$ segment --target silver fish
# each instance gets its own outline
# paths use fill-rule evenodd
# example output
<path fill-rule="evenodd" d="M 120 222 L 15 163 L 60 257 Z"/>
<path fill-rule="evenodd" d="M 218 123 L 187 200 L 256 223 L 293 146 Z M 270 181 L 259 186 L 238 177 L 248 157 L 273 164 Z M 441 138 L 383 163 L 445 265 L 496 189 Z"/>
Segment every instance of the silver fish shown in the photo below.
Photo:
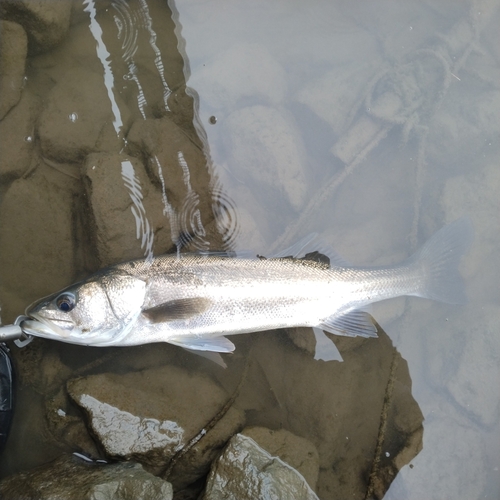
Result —
<path fill-rule="evenodd" d="M 158 342 L 168 342 L 191 350 L 221 352 L 232 352 L 236 346 L 224 336 L 296 326 L 315 327 L 337 335 L 377 337 L 376 328 L 363 308 L 373 302 L 405 295 L 424 297 L 452 303 L 462 303 L 464 296 L 458 266 L 472 239 L 472 227 L 469 219 L 463 218 L 441 229 L 415 254 L 400 265 L 372 268 L 353 267 L 335 260 L 331 266 L 312 260 L 282 257 L 265 259 L 233 258 L 216 254 L 188 254 L 159 256 L 151 262 L 137 260 L 115 265 L 34 304 L 27 309 L 26 315 L 36 321 L 27 321 L 31 334 L 70 343 L 95 346 L 127 346 Z"/>

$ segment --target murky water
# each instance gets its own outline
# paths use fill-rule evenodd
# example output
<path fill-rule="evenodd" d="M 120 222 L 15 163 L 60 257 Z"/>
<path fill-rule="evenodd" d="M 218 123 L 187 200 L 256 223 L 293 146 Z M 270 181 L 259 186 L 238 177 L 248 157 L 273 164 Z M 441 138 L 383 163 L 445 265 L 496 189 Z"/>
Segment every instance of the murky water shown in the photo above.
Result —
<path fill-rule="evenodd" d="M 318 497 L 331 498 L 498 498 L 500 456 L 499 215 L 500 51 L 498 2 L 312 2 L 168 2 L 144 0 L 72 3 L 69 32 L 51 48 L 42 50 L 31 37 L 22 98 L 0 123 L 2 150 L 0 228 L 0 295 L 3 323 L 11 322 L 29 303 L 113 262 L 171 251 L 219 249 L 246 250 L 269 256 L 314 231 L 352 264 L 369 266 L 397 263 L 409 255 L 440 227 L 467 213 L 475 226 L 475 241 L 462 266 L 469 302 L 461 307 L 417 299 L 399 299 L 375 305 L 373 315 L 381 327 L 380 340 L 335 339 L 345 363 L 315 361 L 308 349 L 312 332 L 269 332 L 242 336 L 226 370 L 170 345 L 93 349 L 37 339 L 26 348 L 11 347 L 19 378 L 14 424 L 0 467 L 2 477 L 47 462 L 63 451 L 82 451 L 94 457 L 104 456 L 85 430 L 79 409 L 67 399 L 66 381 L 82 375 L 109 373 L 126 374 L 175 366 L 203 375 L 226 390 L 230 403 L 244 415 L 245 424 L 288 430 L 313 442 L 319 453 Z"/>

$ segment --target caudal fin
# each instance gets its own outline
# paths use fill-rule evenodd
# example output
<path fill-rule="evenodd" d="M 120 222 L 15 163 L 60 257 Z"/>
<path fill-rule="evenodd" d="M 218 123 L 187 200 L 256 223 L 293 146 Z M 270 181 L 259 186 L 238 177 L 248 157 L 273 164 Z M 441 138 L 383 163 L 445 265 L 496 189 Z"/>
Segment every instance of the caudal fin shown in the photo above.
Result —
<path fill-rule="evenodd" d="M 458 269 L 461 258 L 467 251 L 473 239 L 473 228 L 472 223 L 468 217 L 463 217 L 446 226 L 433 235 L 420 250 L 411 257 L 407 263 L 416 268 L 418 275 L 418 280 L 421 284 L 416 292 L 412 294 L 418 296 L 454 304 L 460 304 L 466 302 L 463 281 Z"/>

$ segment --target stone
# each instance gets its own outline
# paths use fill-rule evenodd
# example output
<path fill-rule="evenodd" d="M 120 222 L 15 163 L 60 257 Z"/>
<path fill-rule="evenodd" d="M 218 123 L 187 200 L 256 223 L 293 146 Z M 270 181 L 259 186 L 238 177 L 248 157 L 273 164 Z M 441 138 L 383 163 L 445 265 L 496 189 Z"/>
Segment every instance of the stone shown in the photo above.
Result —
<path fill-rule="evenodd" d="M 297 211 L 301 209 L 306 201 L 307 187 L 307 179 L 304 169 L 305 155 L 303 145 L 292 116 L 271 107 L 257 105 L 240 109 L 233 112 L 224 123 L 224 137 L 226 150 L 230 157 L 231 168 L 235 175 L 248 185 L 257 189 L 261 197 L 265 198 L 265 204 L 271 208 L 281 200 Z"/>
<path fill-rule="evenodd" d="M 2 153 L 0 156 L 0 178 L 4 182 L 9 182 L 23 175 L 28 171 L 32 159 L 35 140 L 34 133 L 36 119 L 39 106 L 39 102 L 37 98 L 26 89 L 25 89 L 19 102 L 0 123 L 0 149 Z"/>
<path fill-rule="evenodd" d="M 173 246 L 170 230 L 169 221 L 165 215 L 161 193 L 150 181 L 141 162 L 137 159 L 123 154 L 95 153 L 87 156 L 83 169 L 83 179 L 88 202 L 92 213 L 91 229 L 90 233 L 94 235 L 96 249 L 101 267 L 136 258 L 151 257 L 154 253 L 159 254 L 164 253 Z"/>
<path fill-rule="evenodd" d="M 438 415 L 435 414 L 426 419 L 423 448 L 429 450 L 412 459 L 412 468 L 406 467 L 400 471 L 391 488 L 384 499 L 393 500 L 404 498 L 410 500 L 419 500 L 423 498 L 431 500 L 440 500 L 444 498 L 480 498 L 484 493 L 487 474 L 494 466 L 487 458 L 484 450 L 485 446 L 482 440 L 483 435 L 473 426 L 463 425 L 451 418 L 443 415 Z M 495 485 L 493 491 L 497 491 Z"/>
<path fill-rule="evenodd" d="M 364 102 L 364 97 L 375 74 L 379 70 L 380 62 L 374 62 L 361 64 L 357 62 L 343 67 L 341 71 L 337 68 L 328 72 L 317 79 L 309 81 L 304 88 L 297 93 L 295 100 L 306 106 L 320 118 L 330 125 L 334 134 L 338 137 L 347 131 L 360 107 L 360 103 Z"/>
<path fill-rule="evenodd" d="M 252 356 L 248 377 L 252 384 L 247 384 L 240 397 L 249 403 L 245 407 L 248 425 L 264 425 L 271 428 L 283 428 L 310 441 L 318 449 L 320 465 L 316 492 L 320 498 L 364 498 L 371 483 L 379 494 L 389 489 L 396 470 L 415 458 L 421 448 L 423 414 L 412 395 L 408 367 L 383 330 L 379 330 L 379 339 L 335 337 L 335 342 L 345 362 L 315 361 L 312 355 L 296 347 L 284 333 L 268 332 L 252 335 Z M 384 410 L 384 402 L 390 381 L 394 386 L 388 407 Z M 258 397 L 271 399 L 263 408 L 258 401 Z M 379 436 L 381 421 L 385 424 L 384 436 Z M 381 449 L 376 449 L 379 438 L 382 444 Z"/>
<path fill-rule="evenodd" d="M 12 107 L 16 105 L 21 97 L 22 89 L 24 85 L 25 66 L 27 51 L 27 37 L 23 27 L 14 22 L 0 20 L 0 94 L 2 97 L 0 101 L 0 120 L 2 120 Z M 0 2 L 0 13 L 1 11 L 1 6 L 5 4 Z"/>
<path fill-rule="evenodd" d="M 277 105 L 284 99 L 287 88 L 285 71 L 278 61 L 272 56 L 264 45 L 253 43 L 239 43 L 218 54 L 216 58 L 191 76 L 189 84 L 194 88 L 203 93 L 203 99 L 211 109 L 215 110 L 217 115 L 226 114 L 243 102 L 262 103 Z"/>
<path fill-rule="evenodd" d="M 39 500 L 65 500 L 71 498 L 77 498 L 83 500 L 172 500 L 173 496 L 172 485 L 165 481 L 143 470 L 142 466 L 136 463 L 120 463 L 116 464 L 90 463 L 71 455 L 63 455 L 52 462 L 32 470 L 4 478 L 0 483 L 0 497 L 7 499 L 22 498 L 35 498 Z"/>
<path fill-rule="evenodd" d="M 213 177 L 205 147 L 191 124 L 179 123 L 167 116 L 159 119 L 136 120 L 131 128 L 127 138 L 129 153 L 143 160 L 150 178 L 161 189 L 164 206 L 164 212 L 169 218 L 172 229 L 172 237 L 177 245 L 179 239 L 186 247 L 189 243 L 197 250 L 206 250 L 210 248 L 220 250 L 225 248 L 220 228 L 215 220 L 214 205 L 217 201 L 214 194 L 217 182 Z M 187 119 L 187 109 L 182 116 Z M 182 241 L 183 237 L 190 241 Z"/>
<path fill-rule="evenodd" d="M 16 22 L 23 26 L 27 33 L 29 41 L 29 47 L 30 53 L 37 53 L 46 51 L 57 45 L 65 36 L 69 27 L 72 3 L 65 0 L 53 0 L 49 2 L 38 0 L 3 0 L 0 4 L 0 16 L 1 18 Z"/>
<path fill-rule="evenodd" d="M 130 113 L 119 97 L 115 96 L 115 102 L 111 102 L 102 76 L 79 68 L 73 68 L 67 72 L 64 79 L 57 83 L 49 93 L 47 97 L 45 106 L 39 118 L 38 133 L 43 154 L 50 159 L 60 162 L 82 162 L 89 153 L 102 151 L 109 152 L 119 152 L 123 147 L 123 135 L 130 125 Z M 81 81 L 85 81 L 85 85 L 81 86 Z"/>
<path fill-rule="evenodd" d="M 174 457 L 176 466 L 193 481 L 206 474 L 212 461 L 219 450 L 233 434 L 242 428 L 244 420 L 243 412 L 230 407 L 215 427 L 207 431 L 205 429 L 224 406 L 229 398 L 226 392 L 205 376 L 172 366 L 157 368 L 123 374 L 103 374 L 70 380 L 67 385 L 70 397 L 83 409 L 93 434 L 109 457 L 140 462 L 159 471 L 165 469 Z M 181 456 L 175 456 L 194 438 L 199 439 L 196 445 L 197 449 L 192 448 Z M 176 471 L 167 478 L 170 482 L 176 483 Z"/>
<path fill-rule="evenodd" d="M 479 91 L 477 86 L 457 87 L 452 85 L 443 103 L 430 121 L 429 130 L 429 140 L 426 148 L 427 160 L 430 164 L 435 164 L 442 168 L 449 165 L 456 171 L 457 167 L 463 170 L 469 167 L 470 163 L 482 152 L 491 148 L 491 144 L 495 143 L 500 132 L 500 125 L 497 117 L 500 113 L 500 90 L 487 90 Z"/>
<path fill-rule="evenodd" d="M 256 443 L 253 439 L 241 434 L 236 434 L 229 442 L 222 455 L 213 465 L 208 478 L 203 500 L 218 500 L 227 499 L 252 500 L 258 498 L 314 500 L 318 498 L 300 473 L 277 456 L 272 455 Z"/>
<path fill-rule="evenodd" d="M 277 456 L 282 460 L 295 469 L 302 475 L 313 491 L 316 489 L 319 471 L 319 456 L 316 448 L 309 440 L 299 437 L 284 429 L 273 430 L 262 427 L 249 427 L 242 430 L 241 434 L 252 439 L 263 449 L 273 456 Z"/>
<path fill-rule="evenodd" d="M 70 284 L 74 278 L 74 252 L 72 206 L 76 180 L 55 171 L 42 163 L 27 179 L 22 178 L 13 182 L 3 198 L 0 211 L 0 260 L 2 272 L 2 291 L 10 296 L 1 296 L 2 308 L 2 319 L 7 325 L 31 303 Z"/>

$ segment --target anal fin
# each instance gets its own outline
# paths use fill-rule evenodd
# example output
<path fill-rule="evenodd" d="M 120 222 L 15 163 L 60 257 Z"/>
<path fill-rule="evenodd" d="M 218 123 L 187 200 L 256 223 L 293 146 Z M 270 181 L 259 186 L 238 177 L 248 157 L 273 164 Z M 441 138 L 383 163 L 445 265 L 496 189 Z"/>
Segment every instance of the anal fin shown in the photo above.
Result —
<path fill-rule="evenodd" d="M 167 339 L 167 342 L 190 350 L 218 352 L 226 353 L 233 352 L 235 348 L 234 344 L 224 336 L 212 337 L 206 338 L 191 336 L 180 336 Z"/>
<path fill-rule="evenodd" d="M 343 362 L 343 359 L 341 355 L 333 341 L 325 335 L 325 333 L 320 328 L 314 327 L 313 330 L 316 340 L 316 346 L 314 360 L 332 361 L 336 361 Z"/>
<path fill-rule="evenodd" d="M 374 338 L 378 337 L 376 327 L 370 315 L 364 311 L 358 310 L 354 310 L 342 315 L 328 318 L 322 321 L 318 327 L 330 333 L 337 335 L 354 337 L 359 336 L 367 338 L 371 337 Z"/>

